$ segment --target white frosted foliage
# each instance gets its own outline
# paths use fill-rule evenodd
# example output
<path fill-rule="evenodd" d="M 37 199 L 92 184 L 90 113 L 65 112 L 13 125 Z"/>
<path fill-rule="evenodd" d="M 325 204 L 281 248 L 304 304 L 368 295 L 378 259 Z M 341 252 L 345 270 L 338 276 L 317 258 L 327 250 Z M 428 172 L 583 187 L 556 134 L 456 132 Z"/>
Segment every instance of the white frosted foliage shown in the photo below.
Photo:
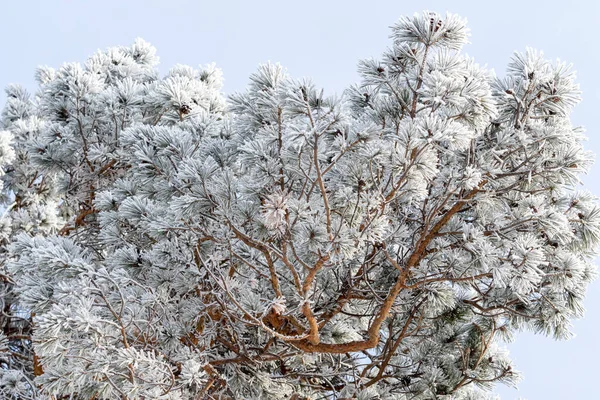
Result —
<path fill-rule="evenodd" d="M 250 76 L 248 88 L 227 98 L 221 93 L 223 75 L 213 63 L 199 68 L 177 65 L 161 78 L 155 48 L 142 40 L 96 53 L 84 63 L 37 70 L 39 90 L 32 98 L 18 86 L 10 86 L 0 128 L 0 162 L 4 208 L 0 226 L 3 297 L 6 311 L 0 335 L 0 391 L 6 398 L 139 399 L 400 399 L 492 399 L 491 390 L 497 382 L 514 384 L 519 377 L 501 343 L 520 330 L 531 330 L 561 338 L 569 337 L 570 321 L 583 315 L 585 289 L 596 273 L 592 263 L 600 238 L 600 210 L 596 198 L 578 187 L 593 158 L 583 147 L 583 130 L 572 126 L 568 116 L 580 97 L 570 65 L 546 60 L 532 49 L 514 55 L 502 79 L 460 52 L 470 34 L 462 17 L 427 12 L 400 19 L 392 28 L 393 43 L 381 58 L 360 61 L 361 82 L 332 97 L 306 79 L 293 79 L 280 64 L 263 64 Z"/>

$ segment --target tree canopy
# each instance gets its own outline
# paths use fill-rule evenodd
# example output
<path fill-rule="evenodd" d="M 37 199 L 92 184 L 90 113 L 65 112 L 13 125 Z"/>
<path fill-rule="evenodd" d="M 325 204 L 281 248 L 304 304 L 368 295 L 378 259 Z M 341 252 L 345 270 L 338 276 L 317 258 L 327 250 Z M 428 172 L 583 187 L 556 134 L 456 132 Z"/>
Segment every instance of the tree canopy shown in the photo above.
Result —
<path fill-rule="evenodd" d="M 18 86 L 10 86 L 0 125 L 0 158 L 4 210 L 0 222 L 3 304 L 0 339 L 0 392 L 7 399 L 478 399 L 485 399 L 496 382 L 514 383 L 519 377 L 501 343 L 520 330 L 531 330 L 561 338 L 569 337 L 570 320 L 582 316 L 585 289 L 596 273 L 592 262 L 600 239 L 600 212 L 596 197 L 577 188 L 593 157 L 582 147 L 583 129 L 571 125 L 569 114 L 580 98 L 571 65 L 544 60 L 542 53 L 529 49 L 513 56 L 502 79 L 460 52 L 470 33 L 461 17 L 426 12 L 402 18 L 392 27 L 392 45 L 380 58 L 359 62 L 361 81 L 337 97 L 327 95 L 309 80 L 295 80 L 278 64 L 264 64 L 251 76 L 247 90 L 227 97 L 221 92 L 222 74 L 213 64 L 197 69 L 178 64 L 160 78 L 154 48 L 139 38 L 131 47 L 117 47 L 95 54 L 84 63 L 37 70 L 38 92 L 32 97 Z"/>

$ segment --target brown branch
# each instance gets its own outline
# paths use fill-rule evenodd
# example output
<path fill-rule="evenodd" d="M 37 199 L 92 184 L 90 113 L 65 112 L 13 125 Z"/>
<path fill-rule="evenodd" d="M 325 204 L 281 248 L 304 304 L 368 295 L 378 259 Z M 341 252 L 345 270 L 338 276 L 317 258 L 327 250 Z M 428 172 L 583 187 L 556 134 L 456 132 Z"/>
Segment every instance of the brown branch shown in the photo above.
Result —
<path fill-rule="evenodd" d="M 396 298 L 405 287 L 411 269 L 419 263 L 427 247 L 437 234 L 459 210 L 463 207 L 464 203 L 474 197 L 488 181 L 482 181 L 478 187 L 456 202 L 432 228 L 427 234 L 422 236 L 419 240 L 416 248 L 411 255 L 398 277 L 393 287 L 389 290 L 385 300 L 382 304 L 377 315 L 367 331 L 367 339 L 338 344 L 330 343 L 324 343 L 314 344 L 305 340 L 301 340 L 294 343 L 296 347 L 307 352 L 331 353 L 340 354 L 365 350 L 375 347 L 379 343 L 381 326 L 388 317 Z"/>
<path fill-rule="evenodd" d="M 240 240 L 245 244 L 262 252 L 265 258 L 270 272 L 270 276 L 271 284 L 275 293 L 276 297 L 282 297 L 283 295 L 281 291 L 279 281 L 273 260 L 269 250 L 266 245 L 253 239 L 246 235 L 235 227 L 230 221 L 229 224 L 236 237 Z"/>
<path fill-rule="evenodd" d="M 403 340 L 407 335 L 408 329 L 418 310 L 421 305 L 424 301 L 422 301 L 414 307 L 410 313 L 399 335 L 385 357 L 382 361 L 378 366 L 378 373 L 375 378 L 371 379 L 365 386 L 368 387 L 378 382 L 382 378 L 385 369 L 388 364 Z"/>
<path fill-rule="evenodd" d="M 85 224 L 85 218 L 89 215 L 96 213 L 97 211 L 93 206 L 92 208 L 83 210 L 76 216 L 72 226 L 70 222 L 66 224 L 61 229 L 57 234 L 61 236 L 66 236 L 72 231 Z"/>

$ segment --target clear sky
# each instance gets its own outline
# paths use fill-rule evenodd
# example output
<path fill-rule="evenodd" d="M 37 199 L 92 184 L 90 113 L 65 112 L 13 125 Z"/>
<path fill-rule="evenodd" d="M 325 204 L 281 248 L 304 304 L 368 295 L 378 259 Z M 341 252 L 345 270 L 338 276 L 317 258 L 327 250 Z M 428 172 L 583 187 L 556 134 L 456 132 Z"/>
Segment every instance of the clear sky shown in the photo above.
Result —
<path fill-rule="evenodd" d="M 215 62 L 225 73 L 225 92 L 230 93 L 245 88 L 249 74 L 261 63 L 268 61 L 281 62 L 294 77 L 310 77 L 328 93 L 338 92 L 358 80 L 356 66 L 358 59 L 378 56 L 389 44 L 389 28 L 399 17 L 426 9 L 443 13 L 449 11 L 468 18 L 472 33 L 471 42 L 464 50 L 480 64 L 486 64 L 502 76 L 511 54 L 528 46 L 542 50 L 549 59 L 559 58 L 575 64 L 584 98 L 573 114 L 573 124 L 586 126 L 589 138 L 588 149 L 600 155 L 600 2 L 596 0 L 566 2 L 553 0 L 452 1 L 355 1 L 304 0 L 300 1 L 194 1 L 106 0 L 92 1 L 24 0 L 16 1 L 2 0 L 0 4 L 0 86 L 18 82 L 32 91 L 35 87 L 33 75 L 37 65 L 60 66 L 63 62 L 83 61 L 97 50 L 116 45 L 129 45 L 138 36 L 157 46 L 162 74 L 177 63 L 195 66 Z M 509 347 L 519 369 L 525 376 L 517 391 L 503 386 L 497 389 L 503 400 L 525 398 L 529 400 L 599 399 L 598 383 L 600 368 L 600 281 L 596 281 L 589 289 L 586 303 L 587 315 L 574 324 L 575 339 L 564 342 L 522 333 Z M 585 179 L 585 187 L 600 196 L 600 165 L 596 165 Z M 0 107 L 6 101 L 3 93 L 0 97 Z"/>

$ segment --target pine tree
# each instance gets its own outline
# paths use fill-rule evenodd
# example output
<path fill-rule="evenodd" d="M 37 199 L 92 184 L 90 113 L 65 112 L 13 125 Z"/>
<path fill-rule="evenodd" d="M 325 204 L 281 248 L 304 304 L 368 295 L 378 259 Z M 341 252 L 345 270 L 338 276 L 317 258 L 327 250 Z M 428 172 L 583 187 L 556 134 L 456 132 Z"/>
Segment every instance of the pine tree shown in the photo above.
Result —
<path fill-rule="evenodd" d="M 4 311 L 0 339 L 0 390 L 6 398 L 160 399 L 485 399 L 496 382 L 514 384 L 519 377 L 500 341 L 523 329 L 568 338 L 570 320 L 582 316 L 585 289 L 596 273 L 592 263 L 600 237 L 600 211 L 595 196 L 576 190 L 593 157 L 582 148 L 583 130 L 572 126 L 568 115 L 580 96 L 570 65 L 546 61 L 540 52 L 515 53 L 502 80 L 460 52 L 469 35 L 463 18 L 426 12 L 401 19 L 392 28 L 393 45 L 378 59 L 359 62 L 362 81 L 338 97 L 327 96 L 310 81 L 292 79 L 280 65 L 264 64 L 251 76 L 248 90 L 226 98 L 221 92 L 221 72 L 212 65 L 197 70 L 178 65 L 160 79 L 154 48 L 143 41 L 97 53 L 85 63 L 38 70 L 39 91 L 32 99 L 19 87 L 9 87 L 0 136 L 4 213 L 1 219 Z"/>

